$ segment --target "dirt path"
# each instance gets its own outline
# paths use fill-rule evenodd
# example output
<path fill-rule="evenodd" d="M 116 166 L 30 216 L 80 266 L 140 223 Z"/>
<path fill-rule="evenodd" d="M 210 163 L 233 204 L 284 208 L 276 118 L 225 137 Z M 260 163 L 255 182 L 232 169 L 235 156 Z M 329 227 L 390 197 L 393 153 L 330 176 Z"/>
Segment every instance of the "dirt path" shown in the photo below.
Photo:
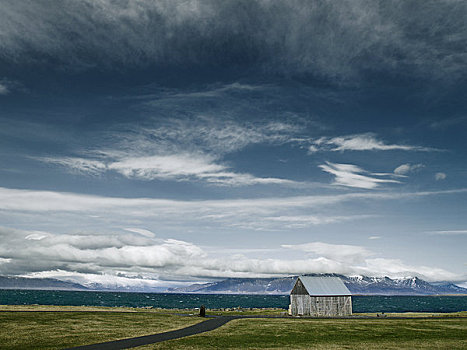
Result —
<path fill-rule="evenodd" d="M 238 317 L 234 316 L 222 316 L 220 317 L 212 318 L 202 322 L 182 329 L 150 335 L 131 338 L 88 345 L 70 348 L 67 350 L 103 350 L 124 349 L 161 342 L 164 341 L 180 338 L 205 332 L 213 330 Z"/>

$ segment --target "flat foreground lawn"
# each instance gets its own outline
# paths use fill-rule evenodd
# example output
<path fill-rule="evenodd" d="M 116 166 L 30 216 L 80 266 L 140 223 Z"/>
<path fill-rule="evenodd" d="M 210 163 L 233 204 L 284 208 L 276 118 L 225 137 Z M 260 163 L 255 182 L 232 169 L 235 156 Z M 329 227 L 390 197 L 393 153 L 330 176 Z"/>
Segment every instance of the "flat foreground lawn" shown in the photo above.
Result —
<path fill-rule="evenodd" d="M 467 318 L 395 319 L 388 314 L 388 318 L 362 319 L 317 319 L 275 318 L 241 319 L 234 320 L 213 331 L 189 337 L 141 347 L 140 350 L 157 349 L 399 349 L 467 349 Z M 158 333 L 186 327 L 205 320 L 198 317 L 177 316 L 176 312 L 190 313 L 190 311 L 174 310 L 156 310 L 121 308 L 36 306 L 0 306 L 0 343 L 0 349 L 57 349 Z M 239 315 L 243 313 L 229 312 L 221 312 L 225 315 Z M 465 313 L 457 313 L 450 316 L 465 316 Z M 270 309 L 268 313 L 280 313 Z M 424 314 L 410 314 L 417 317 Z"/>
<path fill-rule="evenodd" d="M 140 349 L 265 349 L 467 349 L 467 319 L 463 318 L 453 319 L 351 319 L 339 320 L 325 319 L 321 320 L 311 319 L 245 319 L 235 320 L 211 332 L 185 338 L 137 348 Z"/>
<path fill-rule="evenodd" d="M 62 349 L 66 347 L 83 345 L 126 338 L 152 334 L 185 327 L 203 321 L 197 317 L 187 317 L 146 311 L 114 312 L 104 312 L 100 311 L 86 312 L 79 311 L 71 312 L 68 306 L 64 312 L 0 312 L 0 349 Z M 60 309 L 54 306 L 53 310 Z M 87 308 L 78 308 L 82 310 Z M 43 307 L 40 309 L 48 309 Z"/>

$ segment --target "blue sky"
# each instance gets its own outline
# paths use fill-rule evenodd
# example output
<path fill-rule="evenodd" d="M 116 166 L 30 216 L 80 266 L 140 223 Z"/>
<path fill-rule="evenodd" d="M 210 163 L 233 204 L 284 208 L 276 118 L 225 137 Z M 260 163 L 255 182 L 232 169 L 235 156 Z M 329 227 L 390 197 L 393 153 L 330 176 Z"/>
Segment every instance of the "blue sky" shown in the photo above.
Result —
<path fill-rule="evenodd" d="M 397 277 L 416 275 L 431 281 L 451 280 L 466 284 L 467 202 L 467 116 L 466 112 L 467 56 L 465 51 L 467 3 L 460 1 L 354 1 L 350 2 L 254 1 L 99 1 L 63 2 L 29 2 L 3 1 L 0 21 L 0 274 L 59 278 L 86 283 L 99 281 L 106 284 L 166 286 L 225 277 L 258 277 L 327 272 Z"/>

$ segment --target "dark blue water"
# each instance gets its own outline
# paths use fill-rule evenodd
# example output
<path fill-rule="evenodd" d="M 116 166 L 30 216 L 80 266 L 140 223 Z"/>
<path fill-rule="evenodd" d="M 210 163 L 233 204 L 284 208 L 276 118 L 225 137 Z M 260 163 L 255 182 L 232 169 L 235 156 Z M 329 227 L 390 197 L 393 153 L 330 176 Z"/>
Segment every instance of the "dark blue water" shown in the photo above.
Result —
<path fill-rule="evenodd" d="M 121 306 L 128 307 L 146 307 L 150 306 L 160 308 L 193 308 L 204 305 L 208 308 L 231 308 L 239 306 L 245 308 L 267 308 L 271 307 L 287 309 L 289 304 L 289 295 L 232 295 L 176 294 L 135 293 L 117 292 L 87 292 L 65 291 L 15 290 L 0 290 L 0 305 L 27 305 L 32 304 L 47 305 L 102 306 L 117 307 Z M 467 311 L 467 296 L 353 296 L 352 300 L 354 312 L 448 312 Z"/>

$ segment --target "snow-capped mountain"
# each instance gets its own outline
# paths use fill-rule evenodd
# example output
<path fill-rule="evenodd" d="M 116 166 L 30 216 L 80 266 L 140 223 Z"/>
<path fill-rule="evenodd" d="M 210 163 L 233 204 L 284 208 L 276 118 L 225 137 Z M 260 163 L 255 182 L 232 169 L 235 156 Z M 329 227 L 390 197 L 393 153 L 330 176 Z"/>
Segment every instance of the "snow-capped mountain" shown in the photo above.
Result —
<path fill-rule="evenodd" d="M 80 284 L 48 278 L 29 278 L 0 276 L 0 289 L 31 289 L 56 290 L 116 291 L 158 293 L 162 292 L 175 293 L 222 294 L 289 294 L 298 276 L 279 278 L 231 278 L 219 281 L 201 284 L 193 284 L 185 287 L 164 289 L 164 288 L 148 285 L 105 285 L 94 283 Z M 332 274 L 319 275 L 315 274 L 311 276 L 333 276 L 341 278 L 352 294 L 371 295 L 428 295 L 451 294 L 467 294 L 467 289 L 448 282 L 437 282 L 429 283 L 417 277 L 413 277 L 393 279 L 386 277 L 347 276 Z"/>
<path fill-rule="evenodd" d="M 37 278 L 10 276 L 0 276 L 0 289 L 14 289 L 37 290 L 54 290 L 77 291 L 114 291 L 137 292 L 142 292 L 153 293 L 164 292 L 166 288 L 151 285 L 150 283 L 146 284 L 141 283 L 130 285 L 120 284 L 80 283 L 60 280 L 52 278 Z"/>
<path fill-rule="evenodd" d="M 212 294 L 219 293 L 242 294 L 287 294 L 291 289 L 295 281 L 295 277 L 287 277 L 285 278 L 231 278 L 217 282 L 202 284 L 194 284 L 187 287 L 177 288 L 171 288 L 167 290 L 168 292 L 183 293 L 201 293 Z"/>
<path fill-rule="evenodd" d="M 322 275 L 314 274 L 311 276 L 333 276 L 341 278 L 344 283 L 352 294 L 371 295 L 426 295 L 449 294 L 467 294 L 467 289 L 448 282 L 430 283 L 416 277 L 392 279 L 388 277 L 346 276 L 334 274 L 324 274 Z M 187 287 L 167 289 L 167 292 L 178 293 L 191 293 L 214 294 L 218 293 L 235 294 L 289 294 L 295 282 L 297 276 L 282 278 L 255 278 L 251 279 L 243 278 L 231 278 L 217 282 L 213 282 L 204 284 L 194 284 Z"/>
<path fill-rule="evenodd" d="M 41 290 L 70 290 L 72 291 L 89 290 L 88 288 L 80 284 L 63 281 L 58 280 L 50 278 L 28 278 L 20 277 L 4 276 L 0 276 L 0 289 L 18 289 Z"/>

